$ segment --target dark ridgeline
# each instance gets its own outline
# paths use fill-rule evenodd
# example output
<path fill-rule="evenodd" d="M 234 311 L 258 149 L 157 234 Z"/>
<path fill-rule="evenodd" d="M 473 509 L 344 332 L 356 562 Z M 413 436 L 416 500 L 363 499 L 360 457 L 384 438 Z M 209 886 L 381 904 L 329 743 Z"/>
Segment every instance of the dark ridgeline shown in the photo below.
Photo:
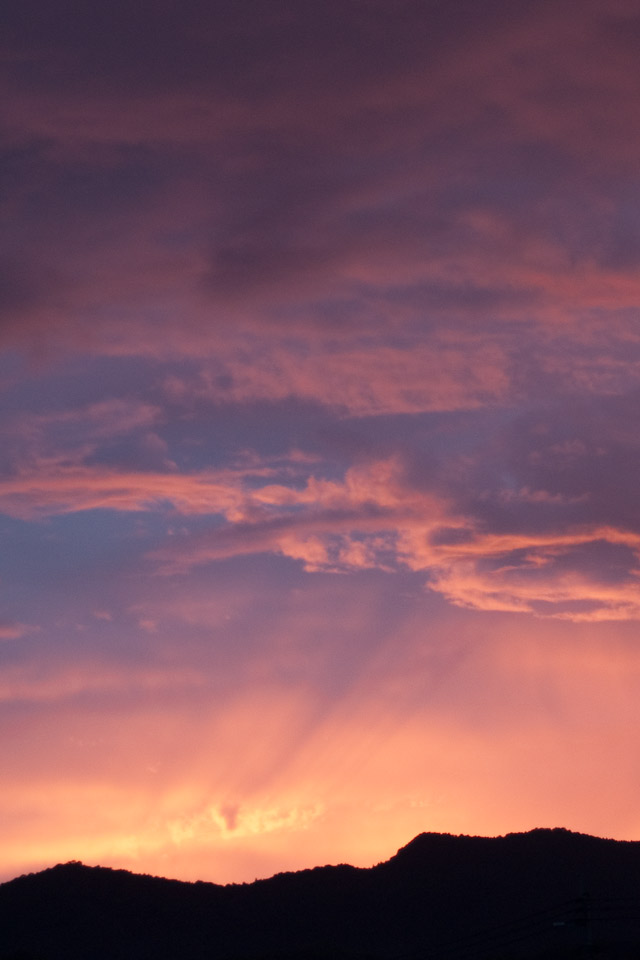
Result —
<path fill-rule="evenodd" d="M 558 829 L 488 838 L 421 834 L 388 861 L 367 870 L 341 865 L 281 874 L 250 884 L 222 886 L 200 882 L 193 884 L 70 863 L 0 884 L 0 960 L 329 960 L 430 960 L 516 960 L 534 958 L 640 958 L 640 843 L 605 840 Z"/>

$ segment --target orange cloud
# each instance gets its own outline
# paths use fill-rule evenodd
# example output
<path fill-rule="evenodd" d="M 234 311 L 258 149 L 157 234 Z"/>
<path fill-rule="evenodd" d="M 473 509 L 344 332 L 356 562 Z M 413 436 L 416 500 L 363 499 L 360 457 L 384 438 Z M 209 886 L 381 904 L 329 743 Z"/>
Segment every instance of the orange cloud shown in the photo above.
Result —
<path fill-rule="evenodd" d="M 566 529 L 562 533 L 503 535 L 475 532 L 464 542 L 431 547 L 410 534 L 404 550 L 406 561 L 413 569 L 430 569 L 429 586 L 459 605 L 482 610 L 510 610 L 579 621 L 639 619 L 640 615 L 639 577 L 640 537 L 636 532 L 597 526 Z M 582 547 L 609 544 L 628 549 L 629 555 L 624 578 L 614 583 L 603 581 L 581 569 Z M 562 560 L 574 560 L 574 569 L 563 570 Z"/>

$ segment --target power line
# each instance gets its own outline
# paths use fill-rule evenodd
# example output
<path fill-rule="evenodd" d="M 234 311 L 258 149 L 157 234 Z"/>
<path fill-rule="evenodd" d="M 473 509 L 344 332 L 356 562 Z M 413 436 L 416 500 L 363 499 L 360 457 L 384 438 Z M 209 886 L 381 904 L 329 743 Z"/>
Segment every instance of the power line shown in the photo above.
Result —
<path fill-rule="evenodd" d="M 542 948 L 543 942 L 553 949 L 570 945 L 561 941 L 562 933 L 573 933 L 571 947 L 582 946 L 587 956 L 593 955 L 595 941 L 593 928 L 613 923 L 624 924 L 640 924 L 640 900 L 632 897 L 593 897 L 586 893 L 581 896 L 553 904 L 547 907 L 510 920 L 506 920 L 470 932 L 456 939 L 442 944 L 437 951 L 438 960 L 464 960 L 468 957 L 477 958 L 529 941 L 532 949 L 536 949 L 536 941 Z M 396 960 L 424 960 L 426 952 L 422 949 L 396 955 Z M 554 931 L 558 936 L 556 944 L 549 943 L 554 939 Z"/>

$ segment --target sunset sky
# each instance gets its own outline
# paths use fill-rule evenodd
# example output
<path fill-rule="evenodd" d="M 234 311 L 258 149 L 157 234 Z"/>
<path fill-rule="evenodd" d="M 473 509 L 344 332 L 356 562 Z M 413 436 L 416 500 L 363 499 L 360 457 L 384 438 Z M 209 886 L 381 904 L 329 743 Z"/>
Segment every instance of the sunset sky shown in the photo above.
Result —
<path fill-rule="evenodd" d="M 0 44 L 4 96 L 0 358 L 0 881 L 68 859 L 191 880 L 242 881 L 323 863 L 375 864 L 423 830 L 491 835 L 551 825 L 622 839 L 640 839 L 640 5 L 634 0 L 7 0 Z"/>

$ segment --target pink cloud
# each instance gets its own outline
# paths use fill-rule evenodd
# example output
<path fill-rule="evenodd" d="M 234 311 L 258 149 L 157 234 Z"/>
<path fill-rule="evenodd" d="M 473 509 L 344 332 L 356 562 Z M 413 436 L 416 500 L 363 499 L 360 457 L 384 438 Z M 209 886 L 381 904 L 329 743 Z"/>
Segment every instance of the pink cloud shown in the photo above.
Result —
<path fill-rule="evenodd" d="M 278 478 L 278 467 L 261 466 L 194 473 L 130 473 L 101 468 L 56 466 L 23 473 L 0 483 L 0 500 L 6 513 L 23 518 L 101 508 L 123 511 L 145 511 L 169 508 L 185 515 L 217 515 L 226 522 L 211 531 L 181 535 L 155 551 L 153 557 L 165 573 L 185 572 L 197 565 L 254 553 L 278 553 L 302 562 L 307 571 L 344 572 L 376 568 L 388 571 L 403 567 L 428 573 L 428 586 L 456 604 L 482 610 L 518 611 L 579 620 L 636 619 L 640 614 L 637 593 L 637 569 L 640 552 L 640 535 L 622 526 L 562 521 L 549 531 L 501 533 L 483 530 L 478 520 L 457 510 L 453 501 L 410 487 L 400 459 L 370 462 L 347 469 L 342 480 L 328 480 L 309 472 L 292 484 L 268 482 Z M 613 583 L 589 567 L 588 554 L 603 544 L 618 550 L 625 570 Z M 517 499 L 536 510 L 567 510 L 584 499 L 526 491 Z M 298 472 L 314 465 L 302 462 L 295 466 Z"/>
<path fill-rule="evenodd" d="M 232 483 L 221 482 L 215 472 L 190 477 L 185 475 L 144 473 L 128 474 L 102 468 L 56 466 L 49 471 L 44 464 L 42 469 L 23 473 L 0 482 L 0 501 L 3 511 L 9 515 L 26 518 L 97 509 L 111 509 L 123 511 L 147 510 L 165 502 L 169 503 L 188 513 L 225 513 L 241 506 L 244 500 L 242 492 Z"/>
<path fill-rule="evenodd" d="M 27 702 L 63 702 L 71 700 L 75 696 L 89 693 L 93 695 L 115 694 L 126 697 L 127 690 L 135 690 L 141 694 L 146 691 L 159 692 L 170 689 L 202 687 L 204 680 L 195 669 L 184 669 L 177 671 L 173 669 L 149 668 L 142 671 L 102 663 L 97 669 L 95 664 L 85 663 L 72 667 L 61 666 L 46 671 L 40 663 L 36 666 L 17 664 L 5 669 L 0 685 L 0 703 Z"/>
<path fill-rule="evenodd" d="M 397 348 L 378 341 L 364 346 L 357 343 L 315 343 L 312 349 L 302 341 L 298 349 L 288 349 L 273 341 L 266 348 L 262 343 L 245 355 L 229 353 L 224 364 L 225 379 L 204 367 L 197 381 L 179 386 L 174 380 L 171 390 L 183 398 L 207 399 L 213 402 L 234 403 L 263 399 L 274 401 L 293 398 L 318 402 L 353 416 L 364 416 L 471 408 L 487 403 L 497 403 L 509 393 L 509 376 L 505 352 L 500 344 L 482 343 L 469 338 L 458 343 L 450 342 L 454 338 L 443 335 L 426 344 L 410 341 Z"/>
<path fill-rule="evenodd" d="M 0 621 L 0 640 L 12 640 L 21 638 L 37 629 L 37 628 L 24 623 L 12 621 Z"/>
<path fill-rule="evenodd" d="M 155 555 L 166 572 L 184 571 L 195 565 L 253 552 L 278 552 L 302 562 L 308 571 L 344 571 L 372 568 L 391 569 L 390 564 L 428 572 L 428 586 L 456 604 L 480 610 L 516 611 L 574 620 L 637 619 L 639 615 L 637 568 L 640 555 L 640 535 L 630 530 L 594 524 L 558 529 L 543 533 L 493 533 L 483 531 L 472 517 L 456 516 L 451 504 L 405 486 L 401 465 L 394 461 L 348 471 L 344 483 L 310 480 L 303 490 L 267 486 L 254 494 L 255 500 L 277 510 L 268 516 L 259 516 L 161 548 Z M 612 583 L 588 568 L 588 552 L 605 544 L 624 551 L 625 574 Z M 558 500 L 541 495 L 530 499 L 535 505 L 556 507 Z M 297 508 L 293 514 L 277 512 L 284 505 Z"/>
<path fill-rule="evenodd" d="M 171 471 L 132 471 L 104 466 L 89 466 L 77 461 L 86 456 L 87 451 L 81 448 L 74 456 L 37 456 L 15 473 L 0 480 L 0 506 L 7 515 L 28 518 L 98 509 L 110 509 L 128 512 L 159 509 L 164 503 L 185 514 L 221 514 L 231 519 L 240 519 L 255 506 L 260 507 L 260 497 L 247 488 L 247 481 L 296 474 L 299 469 L 281 462 L 279 466 L 260 465 L 234 468 L 228 467 L 189 474 L 177 472 L 173 463 Z"/>
<path fill-rule="evenodd" d="M 10 214 L 20 219 L 24 197 L 40 193 L 45 179 L 57 200 L 34 214 L 16 249 L 30 279 L 11 307 L 18 319 L 4 327 L 13 344 L 30 338 L 34 349 L 125 355 L 222 357 L 234 379 L 228 400 L 295 396 L 331 402 L 357 414 L 458 408 L 502 399 L 513 378 L 508 356 L 526 321 L 547 327 L 612 329 L 631 340 L 634 325 L 618 313 L 638 301 L 636 262 L 624 263 L 616 230 L 627 199 L 601 178 L 603 168 L 624 170 L 635 151 L 634 11 L 623 5 L 584 4 L 579 33 L 571 4 L 559 3 L 553 9 L 508 11 L 499 3 L 462 25 L 453 12 L 437 24 L 415 5 L 406 6 L 397 56 L 386 49 L 387 14 L 378 9 L 364 30 L 361 11 L 333 7 L 326 15 L 354 45 L 326 48 L 338 82 L 334 84 L 295 47 L 284 61 L 299 83 L 285 82 L 257 50 L 248 91 L 224 58 L 203 58 L 202 37 L 221 43 L 208 23 L 189 28 L 191 13 L 175 29 L 175 42 L 204 68 L 198 74 L 176 77 L 170 94 L 154 60 L 143 69 L 136 56 L 118 62 L 130 80 L 115 88 L 112 71 L 100 72 L 102 42 L 88 23 L 80 26 L 98 59 L 76 65 L 91 82 L 71 84 L 63 67 L 70 54 L 62 28 L 44 44 L 60 71 L 24 85 L 21 67 L 42 52 L 37 38 L 16 29 L 16 53 L 8 62 L 12 134 L 19 143 L 38 138 L 49 145 L 23 191 L 15 191 Z M 432 329 L 473 328 L 481 315 L 484 328 L 477 342 L 457 350 L 428 343 Z M 68 203 L 61 171 L 67 163 L 90 194 L 86 206 Z M 149 151 L 150 171 L 124 162 L 133 143 Z M 250 147 L 265 130 L 276 131 L 273 158 Z M 411 332 L 403 349 L 384 341 L 390 329 Z M 238 328 L 259 338 L 244 362 Z M 297 130 L 302 144 L 288 163 L 290 130 Z M 302 338 L 300 358 L 285 343 L 292 330 Z M 525 154 L 533 142 L 540 155 L 534 171 Z M 491 188 L 491 171 L 505 184 L 506 197 Z M 316 349 L 318 330 L 339 342 Z M 486 324 L 502 327 L 488 348 Z M 592 56 L 605 41 L 617 55 Z M 225 159 L 210 176 L 212 150 Z M 99 196 L 109 198 L 98 210 L 102 229 L 94 230 Z M 446 145 L 456 129 L 466 146 Z M 347 303 L 351 310 L 347 321 L 334 317 Z M 509 199 L 509 182 L 518 184 L 519 196 Z M 618 314 L 596 319 L 595 309 Z M 175 150 L 186 165 L 177 172 Z M 296 13 L 290 26 L 306 21 Z"/>

